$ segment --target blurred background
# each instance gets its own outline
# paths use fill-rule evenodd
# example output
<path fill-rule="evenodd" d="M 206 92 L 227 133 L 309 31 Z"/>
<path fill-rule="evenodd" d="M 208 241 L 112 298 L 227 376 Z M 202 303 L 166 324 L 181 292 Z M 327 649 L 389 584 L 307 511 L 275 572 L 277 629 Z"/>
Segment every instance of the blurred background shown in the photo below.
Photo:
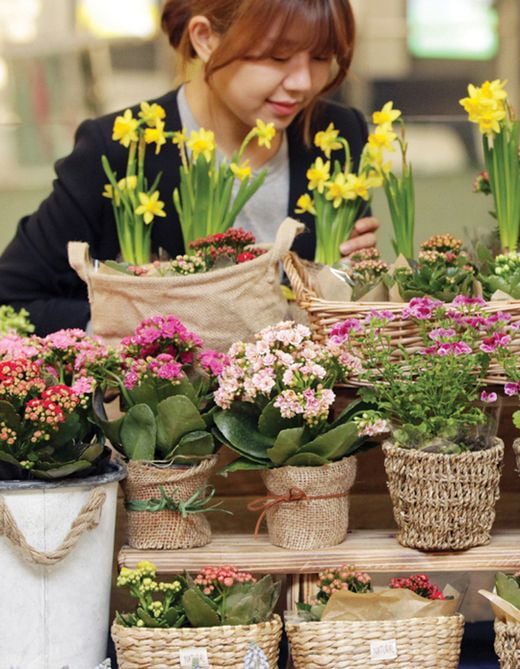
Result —
<path fill-rule="evenodd" d="M 458 100 L 466 95 L 467 83 L 479 84 L 486 79 L 503 78 L 513 106 L 520 111 L 520 0 L 452 0 L 442 3 L 435 0 L 352 0 L 359 27 L 356 57 L 348 80 L 337 97 L 360 108 L 367 117 L 389 99 L 404 113 L 410 156 L 416 175 L 417 243 L 434 233 L 450 232 L 466 239 L 492 230 L 491 201 L 472 192 L 473 179 L 481 168 L 481 140 L 477 126 L 469 124 Z M 71 150 L 75 128 L 83 118 L 96 116 L 164 93 L 174 86 L 175 68 L 173 53 L 159 28 L 160 0 L 21 0 L 0 0 L 0 251 L 12 236 L 19 217 L 33 210 L 50 190 L 54 161 Z M 379 237 L 383 257 L 392 259 L 389 219 L 383 192 L 376 192 L 373 208 L 383 225 Z"/>

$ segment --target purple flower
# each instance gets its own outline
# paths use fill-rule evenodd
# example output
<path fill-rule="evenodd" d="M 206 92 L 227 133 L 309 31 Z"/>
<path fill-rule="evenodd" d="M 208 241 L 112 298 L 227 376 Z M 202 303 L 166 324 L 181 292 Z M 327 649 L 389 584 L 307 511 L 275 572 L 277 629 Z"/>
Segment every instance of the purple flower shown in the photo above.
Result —
<path fill-rule="evenodd" d="M 464 295 L 457 295 L 452 301 L 452 305 L 463 305 L 467 306 L 474 305 L 480 305 L 482 306 L 486 304 L 485 300 L 480 297 L 468 297 Z"/>
<path fill-rule="evenodd" d="M 486 390 L 482 391 L 480 397 L 481 401 L 488 403 L 493 403 L 497 401 L 498 397 L 496 392 L 492 392 L 488 393 Z"/>
<path fill-rule="evenodd" d="M 516 382 L 509 382 L 504 385 L 504 391 L 506 395 L 511 396 L 518 394 L 520 390 L 520 383 Z"/>
<path fill-rule="evenodd" d="M 351 332 L 359 332 L 363 330 L 360 320 L 356 318 L 351 318 L 335 325 L 332 329 L 329 336 L 332 341 L 337 344 L 341 343 L 346 340 Z"/>
<path fill-rule="evenodd" d="M 413 318 L 419 320 L 427 320 L 432 316 L 436 308 L 442 304 L 439 300 L 435 300 L 427 297 L 418 297 L 412 299 L 403 311 L 403 318 Z"/>
<path fill-rule="evenodd" d="M 229 364 L 230 360 L 226 354 L 213 350 L 204 350 L 199 355 L 200 366 L 209 374 L 216 377 L 220 374 L 225 366 Z"/>
<path fill-rule="evenodd" d="M 428 333 L 428 337 L 432 340 L 435 341 L 439 340 L 443 338 L 449 338 L 455 336 L 456 332 L 453 328 L 435 328 Z"/>
<path fill-rule="evenodd" d="M 479 348 L 484 352 L 489 353 L 495 352 L 497 348 L 502 347 L 506 347 L 511 341 L 511 336 L 508 335 L 502 332 L 494 332 L 491 337 L 485 338 Z"/>

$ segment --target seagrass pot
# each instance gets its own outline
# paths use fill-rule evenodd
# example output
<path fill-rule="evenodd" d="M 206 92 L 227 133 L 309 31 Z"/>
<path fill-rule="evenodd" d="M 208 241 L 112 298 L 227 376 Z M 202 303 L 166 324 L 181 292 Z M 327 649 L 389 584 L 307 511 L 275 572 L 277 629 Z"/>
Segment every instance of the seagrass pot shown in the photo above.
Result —
<path fill-rule="evenodd" d="M 127 509 L 127 542 L 130 547 L 141 549 L 182 549 L 203 546 L 211 541 L 211 528 L 204 513 L 189 514 L 184 519 L 181 513 L 173 510 L 149 511 L 137 511 Z M 161 487 L 166 495 L 178 501 L 186 501 L 198 490 L 204 489 L 217 464 L 218 456 L 212 456 L 196 465 L 182 467 L 178 466 L 164 467 L 152 462 L 132 461 L 128 462 L 128 476 L 123 485 L 125 501 L 145 501 L 161 498 Z"/>
<path fill-rule="evenodd" d="M 295 624 L 285 622 L 285 628 L 289 640 L 292 659 L 295 669 L 382 669 L 387 666 L 396 669 L 457 669 L 465 619 L 460 613 L 450 616 L 429 617 L 383 621 L 326 621 Z M 384 656 L 388 659 L 381 658 L 381 643 L 385 641 L 389 642 Z"/>
<path fill-rule="evenodd" d="M 209 666 L 213 669 L 243 669 L 244 659 L 251 643 L 256 643 L 263 651 L 269 663 L 269 669 L 276 669 L 278 663 L 279 647 L 282 629 L 281 618 L 275 614 L 270 621 L 249 625 L 224 626 L 189 628 L 166 628 L 126 627 L 114 622 L 111 631 L 117 654 L 118 669 L 182 669 L 179 651 L 191 648 L 206 649 Z"/>
<path fill-rule="evenodd" d="M 486 450 L 464 453 L 457 455 L 420 452 L 416 450 L 400 448 L 389 442 L 383 444 L 388 486 L 393 505 L 394 517 L 399 529 L 397 539 L 402 545 L 424 550 L 462 550 L 488 543 L 495 516 L 495 505 L 499 495 L 499 484 L 504 452 L 503 440 L 495 438 L 493 446 Z"/>
<path fill-rule="evenodd" d="M 356 461 L 354 457 L 348 457 L 335 462 L 319 466 L 285 466 L 262 471 L 261 475 L 272 499 L 266 506 L 267 525 L 270 542 L 277 546 L 294 550 L 302 550 L 317 549 L 338 544 L 345 540 L 348 531 L 349 513 L 349 502 L 348 493 L 354 482 L 356 473 Z"/>
<path fill-rule="evenodd" d="M 520 624 L 510 623 L 506 623 L 499 620 L 495 619 L 494 625 L 495 635 L 494 649 L 499 659 L 501 669 L 518 669 L 520 666 Z"/>
<path fill-rule="evenodd" d="M 513 443 L 513 449 L 515 454 L 516 460 L 516 469 L 519 474 L 520 472 L 520 439 L 515 439 Z"/>

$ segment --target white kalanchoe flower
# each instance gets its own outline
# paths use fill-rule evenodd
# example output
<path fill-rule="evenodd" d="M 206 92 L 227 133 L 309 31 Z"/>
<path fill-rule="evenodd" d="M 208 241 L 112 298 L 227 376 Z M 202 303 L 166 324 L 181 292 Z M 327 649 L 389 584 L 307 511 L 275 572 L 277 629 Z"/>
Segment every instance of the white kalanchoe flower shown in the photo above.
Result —
<path fill-rule="evenodd" d="M 255 643 L 251 643 L 244 659 L 243 669 L 269 669 L 269 664 L 265 654 L 261 648 Z"/>

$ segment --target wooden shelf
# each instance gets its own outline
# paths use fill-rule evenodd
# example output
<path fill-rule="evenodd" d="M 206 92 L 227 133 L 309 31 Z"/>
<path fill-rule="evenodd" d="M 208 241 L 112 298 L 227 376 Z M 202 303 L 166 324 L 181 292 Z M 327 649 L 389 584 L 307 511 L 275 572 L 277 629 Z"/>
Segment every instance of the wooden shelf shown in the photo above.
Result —
<path fill-rule="evenodd" d="M 310 551 L 291 551 L 271 545 L 266 534 L 255 539 L 251 534 L 217 534 L 211 543 L 203 547 L 184 550 L 139 550 L 124 546 L 118 555 L 119 565 L 134 568 L 139 560 L 148 560 L 155 564 L 160 574 L 175 574 L 185 570 L 196 571 L 205 566 L 219 566 L 232 564 L 238 568 L 255 573 L 288 574 L 314 574 L 325 568 L 351 563 L 368 572 L 415 572 L 520 570 L 520 532 L 516 530 L 501 530 L 494 533 L 490 544 L 465 551 L 444 553 L 426 553 L 403 547 L 396 541 L 394 532 L 386 530 L 353 530 L 344 542 L 336 546 Z"/>

